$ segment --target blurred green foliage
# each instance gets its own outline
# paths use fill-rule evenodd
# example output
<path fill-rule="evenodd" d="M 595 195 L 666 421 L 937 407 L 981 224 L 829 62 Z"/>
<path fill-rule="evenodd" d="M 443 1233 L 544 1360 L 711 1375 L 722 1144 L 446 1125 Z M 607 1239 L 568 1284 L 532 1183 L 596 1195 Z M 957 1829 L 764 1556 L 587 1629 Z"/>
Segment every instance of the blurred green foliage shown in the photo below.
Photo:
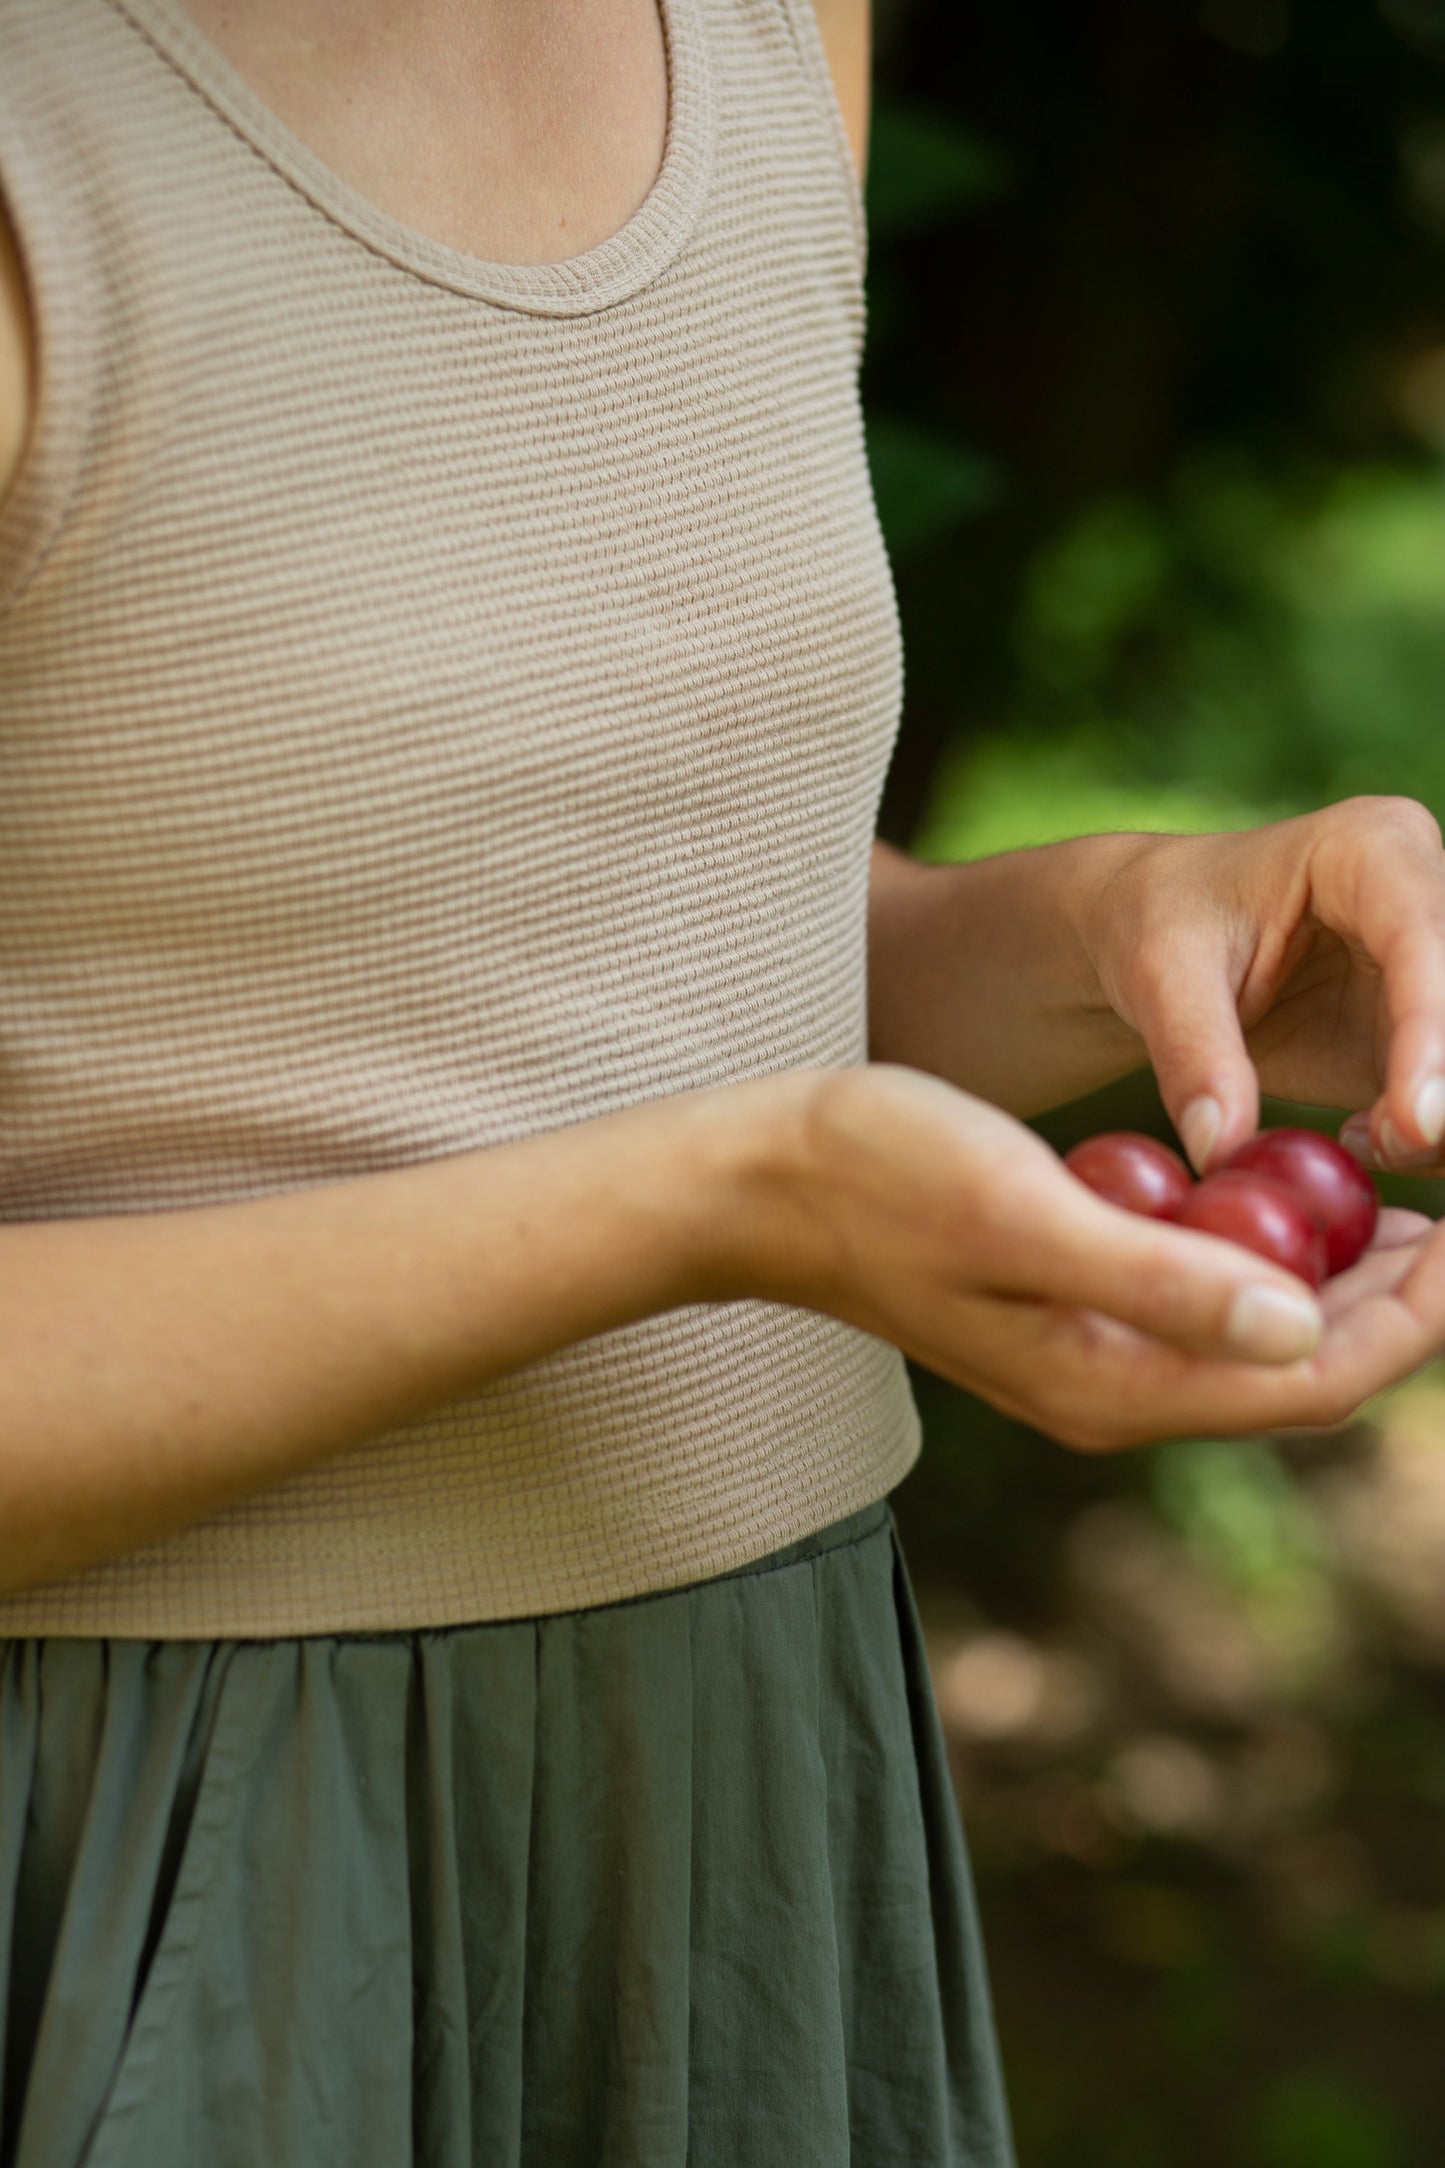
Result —
<path fill-rule="evenodd" d="M 1445 9 L 1427 0 L 1027 0 L 1001 11 L 879 0 L 878 98 L 868 185 L 870 330 L 863 381 L 870 456 L 904 624 L 907 695 L 882 832 L 924 856 L 950 860 L 1106 828 L 1204 829 L 1248 825 L 1363 791 L 1409 792 L 1445 812 Z M 1428 1561 L 1430 1420 L 1402 1444 L 1387 1408 L 1337 1438 L 1191 1439 L 1105 1461 L 1073 1456 L 920 1371 L 926 1452 L 895 1503 L 933 1630 L 978 1636 L 981 1669 L 958 1677 L 958 1752 L 1025 2168 L 1427 2168 L 1445 2128 L 1445 1633 Z M 1040 1122 L 1057 1148 L 1104 1126 L 1169 1131 L 1151 1080 L 1140 1075 Z M 1181 1685 L 1216 1645 L 1247 1683 L 1231 1712 Z M 968 1697 L 991 1679 L 1004 1697 L 965 1750 Z M 1439 1210 L 1434 1185 L 1390 1183 L 1389 1200 Z M 1334 1125 L 1330 1111 L 1270 1105 L 1264 1118 Z M 1036 1732 L 1004 1723 L 1035 1696 Z"/>
<path fill-rule="evenodd" d="M 880 102 L 872 124 L 867 211 L 870 236 L 878 243 L 946 220 L 962 209 L 1000 194 L 1007 185 L 1006 167 L 998 148 L 959 125 L 956 119 L 918 107 Z"/>
<path fill-rule="evenodd" d="M 991 508 L 1001 489 L 997 469 L 979 452 L 951 442 L 898 416 L 876 416 L 869 422 L 867 435 L 874 494 L 893 558 L 927 546 L 960 522 Z"/>
<path fill-rule="evenodd" d="M 1329 2071 L 1300 2071 L 1281 2080 L 1263 2102 L 1250 2147 L 1250 2160 L 1260 2168 L 1401 2168 L 1408 2149 L 1398 2120 L 1386 2104 L 1369 2098 Z"/>
<path fill-rule="evenodd" d="M 1185 470 L 1158 501 L 1104 497 L 1041 546 L 1022 583 L 1012 624 L 1013 677 L 1007 729 L 949 748 L 913 846 L 926 856 L 957 858 L 1110 825 L 1189 830 L 1249 824 L 1361 792 L 1407 792 L 1445 812 L 1445 476 L 1363 467 L 1342 473 L 1297 505 L 1285 490 L 1218 457 Z"/>
<path fill-rule="evenodd" d="M 1260 1439 L 1172 1441 L 1152 1455 L 1149 1470 L 1153 1498 L 1165 1523 L 1178 1530 L 1187 1548 L 1228 1583 L 1246 1592 L 1317 1574 L 1323 1557 L 1318 1523 L 1276 1454 Z"/>
<path fill-rule="evenodd" d="M 1026 788 L 989 746 L 1030 767 L 1052 833 L 1077 788 L 1080 827 L 1094 824 L 1104 791 L 1127 817 L 1174 825 L 1263 817 L 1360 790 L 1408 790 L 1445 811 L 1445 76 L 1402 40 L 1372 0 L 1184 5 L 1181 0 L 1030 0 L 1003 15 L 900 0 L 881 14 L 880 83 L 869 173 L 870 323 L 864 389 L 876 489 L 903 613 L 910 695 L 884 816 L 885 833 L 943 856 L 977 850 L 1027 827 Z"/>

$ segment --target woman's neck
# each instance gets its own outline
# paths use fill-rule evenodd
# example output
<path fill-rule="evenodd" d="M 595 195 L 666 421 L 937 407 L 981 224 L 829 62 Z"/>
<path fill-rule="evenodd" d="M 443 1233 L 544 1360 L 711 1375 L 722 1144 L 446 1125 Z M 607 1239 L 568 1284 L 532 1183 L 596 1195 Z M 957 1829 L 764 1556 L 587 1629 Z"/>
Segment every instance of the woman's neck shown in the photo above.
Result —
<path fill-rule="evenodd" d="M 470 254 L 502 262 L 558 261 L 580 253 L 615 233 L 640 205 L 656 178 L 664 149 L 668 100 L 666 56 L 656 0 L 410 0 L 404 9 L 387 0 L 181 0 L 186 12 L 309 149 L 380 208 L 421 232 Z"/>

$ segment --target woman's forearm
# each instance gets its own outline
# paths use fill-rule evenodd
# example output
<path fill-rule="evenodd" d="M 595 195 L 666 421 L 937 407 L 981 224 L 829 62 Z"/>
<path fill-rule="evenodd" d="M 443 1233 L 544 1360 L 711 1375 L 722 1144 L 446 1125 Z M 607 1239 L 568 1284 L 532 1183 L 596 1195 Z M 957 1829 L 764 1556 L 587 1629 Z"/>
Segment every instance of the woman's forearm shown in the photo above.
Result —
<path fill-rule="evenodd" d="M 1139 838 L 1121 835 L 1088 837 L 954 866 L 924 865 L 880 843 L 874 847 L 869 906 L 869 1058 L 923 1069 L 1018 1115 L 1034 1115 L 1141 1067 L 1144 1044 L 1103 999 L 1090 965 L 1084 930 L 1087 914 L 1098 908 L 1113 873 L 1135 855 Z"/>
<path fill-rule="evenodd" d="M 784 1077 L 668 1099 L 527 1140 L 217 1208 L 0 1225 L 0 1593 L 55 1578 L 170 1533 L 241 1497 L 577 1340 L 712 1293 L 712 1262 L 770 1147 L 774 1110 L 791 1082 Z"/>

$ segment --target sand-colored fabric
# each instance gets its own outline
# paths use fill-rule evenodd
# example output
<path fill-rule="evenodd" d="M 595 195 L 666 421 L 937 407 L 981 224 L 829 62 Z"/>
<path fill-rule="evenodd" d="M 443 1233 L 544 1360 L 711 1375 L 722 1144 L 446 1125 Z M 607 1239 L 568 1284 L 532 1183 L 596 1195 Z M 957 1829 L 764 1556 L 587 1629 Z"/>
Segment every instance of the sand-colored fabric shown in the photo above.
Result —
<path fill-rule="evenodd" d="M 37 298 L 39 421 L 18 489 L 0 519 L 0 1219 L 142 1212 L 248 1198 L 486 1146 L 699 1085 L 864 1058 L 867 861 L 901 690 L 895 606 L 865 464 L 855 377 L 862 333 L 861 206 L 808 0 L 665 0 L 671 122 L 660 180 L 623 232 L 570 264 L 490 266 L 423 239 L 368 206 L 287 132 L 170 0 L 0 0 L 0 180 Z M 128 1557 L 0 1602 L 0 1633 L 260 1636 L 527 1616 L 679 1585 L 749 1560 L 884 1495 L 915 1458 L 918 1420 L 897 1351 L 814 1313 L 754 1301 L 688 1308 L 581 1344 Z"/>

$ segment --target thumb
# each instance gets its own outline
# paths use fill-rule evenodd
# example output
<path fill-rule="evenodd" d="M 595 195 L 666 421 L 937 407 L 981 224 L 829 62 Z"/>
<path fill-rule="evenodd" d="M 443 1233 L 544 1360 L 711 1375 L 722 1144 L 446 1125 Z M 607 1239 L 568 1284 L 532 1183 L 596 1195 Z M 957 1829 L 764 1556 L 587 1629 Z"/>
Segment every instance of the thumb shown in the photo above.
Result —
<path fill-rule="evenodd" d="M 1150 967 L 1131 989 L 1134 1022 L 1144 1041 L 1165 1106 L 1197 1173 L 1204 1173 L 1256 1130 L 1260 1108 L 1258 1078 L 1247 1051 L 1223 948 L 1175 941 L 1164 958 Z"/>

